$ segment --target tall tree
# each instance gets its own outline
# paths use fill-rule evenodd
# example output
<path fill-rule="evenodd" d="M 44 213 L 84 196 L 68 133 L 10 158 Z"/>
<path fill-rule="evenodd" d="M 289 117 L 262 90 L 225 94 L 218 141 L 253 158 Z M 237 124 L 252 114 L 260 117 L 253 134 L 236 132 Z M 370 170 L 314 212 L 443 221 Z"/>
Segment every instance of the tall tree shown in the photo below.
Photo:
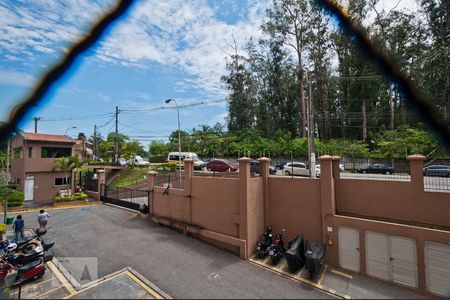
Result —
<path fill-rule="evenodd" d="M 239 53 L 237 44 L 233 36 L 234 46 L 234 53 L 227 61 L 226 67 L 228 74 L 221 77 L 221 81 L 224 83 L 226 88 L 230 93 L 228 101 L 228 108 L 229 112 L 228 119 L 228 128 L 230 132 L 236 132 L 248 128 L 253 128 L 255 121 L 255 110 L 256 100 L 255 96 L 256 90 L 255 86 L 256 82 L 247 69 L 247 59 Z"/>
<path fill-rule="evenodd" d="M 280 40 L 286 45 L 290 47 L 294 50 L 297 62 L 297 78 L 299 86 L 301 130 L 302 136 L 306 138 L 306 109 L 304 91 L 304 61 L 305 49 L 308 37 L 308 31 L 310 30 L 311 14 L 311 10 L 308 1 L 304 0 L 274 0 L 272 8 L 268 9 L 266 13 L 268 20 L 262 26 L 263 31 L 275 39 Z"/>

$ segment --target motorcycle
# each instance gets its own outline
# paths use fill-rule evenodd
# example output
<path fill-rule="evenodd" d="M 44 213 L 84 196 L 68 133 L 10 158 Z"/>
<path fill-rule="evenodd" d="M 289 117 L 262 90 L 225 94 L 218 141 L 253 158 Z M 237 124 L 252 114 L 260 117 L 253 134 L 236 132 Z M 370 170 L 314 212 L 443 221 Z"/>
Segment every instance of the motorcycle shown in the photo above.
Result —
<path fill-rule="evenodd" d="M 16 244 L 12 243 L 7 247 L 6 253 L 4 256 L 4 260 L 8 263 L 15 266 L 21 266 L 29 263 L 39 258 L 43 257 L 45 261 L 49 261 L 53 258 L 53 254 L 49 250 L 54 244 L 53 240 L 49 239 L 45 239 L 38 244 L 32 251 L 25 253 L 15 252 Z"/>
<path fill-rule="evenodd" d="M 314 275 L 322 270 L 324 262 L 326 250 L 326 244 L 321 243 L 313 242 L 307 240 L 305 247 L 305 267 L 309 272 L 310 280 L 314 279 Z"/>
<path fill-rule="evenodd" d="M 301 235 L 299 235 L 294 239 L 289 242 L 289 248 L 290 249 L 285 252 L 285 256 L 288 266 L 289 269 L 291 273 L 294 273 L 303 267 L 305 263 L 305 254 L 304 237 L 302 233 Z"/>
<path fill-rule="evenodd" d="M 35 280 L 41 278 L 45 273 L 45 262 L 43 258 L 39 258 L 24 265 L 19 267 L 11 264 L 3 260 L 0 263 L 0 283 L 2 287 L 11 287 L 19 285 L 23 283 Z"/>
<path fill-rule="evenodd" d="M 256 247 L 258 254 L 258 258 L 262 259 L 266 257 L 268 254 L 271 246 L 273 242 L 272 231 L 272 229 L 269 225 L 266 229 L 266 232 L 262 235 L 262 239 L 261 241 L 257 241 L 256 246 L 258 247 Z"/>
<path fill-rule="evenodd" d="M 50 240 L 40 237 L 46 234 L 47 230 L 42 228 L 37 228 L 34 235 L 28 237 L 24 240 L 18 241 L 14 239 L 10 241 L 6 240 L 0 244 L 0 250 L 6 253 L 10 252 L 11 250 L 18 253 L 22 253 L 26 254 L 28 253 L 32 253 L 34 250 L 42 241 L 47 240 L 46 243 L 49 244 L 54 243 L 50 247 L 55 243 L 50 238 Z M 10 250 L 7 249 L 10 248 Z"/>
<path fill-rule="evenodd" d="M 271 260 L 273 265 L 277 265 L 279 261 L 286 251 L 284 244 L 283 238 L 283 234 L 278 234 L 276 235 L 272 245 L 270 248 L 269 253 L 270 257 L 271 255 Z M 284 233 L 284 228 L 283 231 Z"/>

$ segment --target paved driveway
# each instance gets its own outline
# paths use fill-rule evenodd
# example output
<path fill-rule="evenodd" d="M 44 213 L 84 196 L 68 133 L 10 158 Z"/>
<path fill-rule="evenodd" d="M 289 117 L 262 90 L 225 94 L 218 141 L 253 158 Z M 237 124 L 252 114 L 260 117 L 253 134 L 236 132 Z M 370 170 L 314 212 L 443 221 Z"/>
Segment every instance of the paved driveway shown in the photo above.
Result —
<path fill-rule="evenodd" d="M 52 250 L 57 258 L 68 257 L 96 257 L 98 261 L 98 277 L 104 276 L 128 266 L 133 268 L 174 298 L 330 298 L 331 296 L 309 286 L 286 278 L 257 266 L 234 255 L 203 242 L 154 223 L 149 217 L 106 205 L 90 207 L 53 210 L 49 211 L 50 216 L 48 236 L 57 241 Z M 27 227 L 37 228 L 37 212 L 23 214 Z M 70 270 L 71 266 L 64 266 Z"/>

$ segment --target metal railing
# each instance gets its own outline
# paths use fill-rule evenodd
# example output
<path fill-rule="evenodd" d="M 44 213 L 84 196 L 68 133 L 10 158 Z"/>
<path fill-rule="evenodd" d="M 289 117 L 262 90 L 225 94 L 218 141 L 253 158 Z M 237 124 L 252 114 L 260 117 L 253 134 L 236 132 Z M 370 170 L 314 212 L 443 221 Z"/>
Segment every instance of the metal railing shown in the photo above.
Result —
<path fill-rule="evenodd" d="M 396 181 L 411 181 L 410 170 L 410 162 L 405 160 L 403 161 L 389 161 L 358 159 L 360 160 L 354 160 L 341 162 L 340 167 L 341 172 L 339 176 L 343 179 L 362 179 Z"/>
<path fill-rule="evenodd" d="M 144 211 L 146 206 L 148 211 L 149 196 L 151 192 L 147 190 L 143 190 L 128 188 L 117 187 L 108 185 L 102 185 L 102 189 L 101 196 L 102 201 L 125 207 L 136 210 Z"/>
<path fill-rule="evenodd" d="M 438 176 L 424 176 L 424 189 L 427 191 L 450 191 L 450 177 Z"/>
<path fill-rule="evenodd" d="M 180 189 L 184 189 L 184 172 L 181 172 L 181 179 L 180 176 L 180 172 L 169 172 L 167 173 L 162 173 L 157 175 L 156 177 L 155 186 L 166 187 Z"/>

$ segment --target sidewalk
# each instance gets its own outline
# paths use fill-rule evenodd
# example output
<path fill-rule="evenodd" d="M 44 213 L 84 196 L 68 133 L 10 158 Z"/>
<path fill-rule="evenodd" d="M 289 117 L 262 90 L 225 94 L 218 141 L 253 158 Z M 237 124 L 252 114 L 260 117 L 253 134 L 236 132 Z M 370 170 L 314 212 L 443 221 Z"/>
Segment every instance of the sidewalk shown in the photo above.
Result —
<path fill-rule="evenodd" d="M 41 209 L 49 210 L 56 209 L 72 208 L 73 207 L 93 206 L 102 204 L 102 202 L 95 199 L 87 199 L 87 201 L 84 200 L 82 201 L 63 202 L 61 203 L 50 205 L 52 204 L 44 205 L 37 205 L 33 203 L 28 203 L 18 207 L 8 207 L 7 213 L 11 213 L 28 212 L 38 211 Z M 0 206 L 0 214 L 5 212 L 2 206 Z"/>
<path fill-rule="evenodd" d="M 249 260 L 251 262 L 295 280 L 305 283 L 329 293 L 340 298 L 353 299 L 426 299 L 426 297 L 412 291 L 391 285 L 382 281 L 359 274 L 353 273 L 329 266 L 325 265 L 322 270 L 321 274 L 316 274 L 313 280 L 309 280 L 309 273 L 304 267 L 299 271 L 295 273 L 291 273 L 288 268 L 286 261 L 284 259 L 276 266 L 271 265 L 269 257 L 262 260 L 254 257 Z"/>
<path fill-rule="evenodd" d="M 400 288 L 378 280 L 359 274 L 350 274 L 349 272 L 330 267 L 328 267 L 325 272 L 322 282 L 323 287 L 334 290 L 336 294 L 346 298 L 361 299 L 425 299 L 425 297 L 421 295 L 408 290 Z"/>

